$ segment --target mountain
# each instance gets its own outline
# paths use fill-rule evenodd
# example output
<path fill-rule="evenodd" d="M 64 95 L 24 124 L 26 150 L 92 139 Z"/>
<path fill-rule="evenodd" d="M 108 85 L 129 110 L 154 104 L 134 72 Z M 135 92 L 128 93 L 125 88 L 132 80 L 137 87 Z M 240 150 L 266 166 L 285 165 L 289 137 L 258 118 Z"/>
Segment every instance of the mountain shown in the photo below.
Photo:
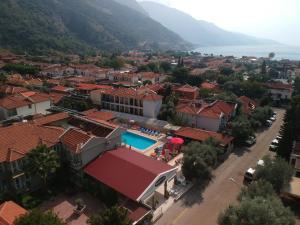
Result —
<path fill-rule="evenodd" d="M 244 45 L 267 44 L 274 44 L 275 42 L 270 40 L 260 39 L 243 34 L 226 31 L 222 29 L 211 23 L 204 21 L 200 21 L 195 19 L 191 16 L 185 13 L 178 10 L 159 3 L 144 1 L 146 2 L 139 2 L 152 18 L 179 35 L 184 39 L 190 42 L 199 46 L 214 46 L 237 45 Z"/>
<path fill-rule="evenodd" d="M 24 0 L 0 0 L 0 48 L 6 48 L 21 53 L 42 54 L 56 52 L 83 54 L 97 50 L 107 51 L 124 50 L 135 48 L 183 49 L 190 45 L 185 42 L 179 36 L 152 19 L 130 8 L 111 0 Z"/>
<path fill-rule="evenodd" d="M 135 0 L 113 0 L 119 3 L 120 4 L 124 5 L 141 13 L 145 15 L 145 16 L 149 16 L 149 15 L 143 7 Z"/>

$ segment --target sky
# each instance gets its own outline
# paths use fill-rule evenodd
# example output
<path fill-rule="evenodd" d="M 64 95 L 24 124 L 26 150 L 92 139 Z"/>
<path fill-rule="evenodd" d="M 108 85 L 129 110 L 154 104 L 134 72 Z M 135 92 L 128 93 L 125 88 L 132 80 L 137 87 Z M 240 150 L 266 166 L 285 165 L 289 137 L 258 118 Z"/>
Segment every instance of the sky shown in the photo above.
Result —
<path fill-rule="evenodd" d="M 224 29 L 251 35 L 258 37 L 272 39 L 284 44 L 295 46 L 300 46 L 300 0 L 148 0 L 162 3 L 185 12 L 197 19 L 204 20 L 215 24 Z"/>

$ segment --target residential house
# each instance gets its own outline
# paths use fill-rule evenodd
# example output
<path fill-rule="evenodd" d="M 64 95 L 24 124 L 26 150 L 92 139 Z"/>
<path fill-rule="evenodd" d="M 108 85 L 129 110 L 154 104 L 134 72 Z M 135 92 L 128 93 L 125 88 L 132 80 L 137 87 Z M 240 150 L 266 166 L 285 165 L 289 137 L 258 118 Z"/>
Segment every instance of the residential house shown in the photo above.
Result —
<path fill-rule="evenodd" d="M 211 103 L 199 102 L 191 101 L 193 102 L 181 102 L 177 105 L 176 110 L 177 115 L 185 122 L 190 126 L 193 127 L 217 132 L 222 130 L 226 127 L 229 120 L 235 116 L 237 107 L 238 104 L 225 102 L 218 100 Z"/>
<path fill-rule="evenodd" d="M 106 151 L 111 150 L 121 145 L 121 135 L 124 131 L 123 129 L 108 122 L 100 121 L 90 120 L 86 118 L 78 116 L 72 116 L 68 122 L 70 126 L 60 137 L 61 142 L 65 150 L 65 159 L 69 162 L 72 169 L 79 171 L 89 163 L 99 156 L 102 153 Z M 76 174 L 80 176 L 80 173 Z"/>
<path fill-rule="evenodd" d="M 39 74 L 45 77 L 58 78 L 60 78 L 62 77 L 74 75 L 75 69 L 69 66 L 65 66 L 58 64 L 52 64 L 54 65 L 50 65 L 42 70 Z"/>
<path fill-rule="evenodd" d="M 96 182 L 98 182 L 107 186 L 118 192 L 122 197 L 124 203 L 123 206 L 128 209 L 129 214 L 129 218 L 133 220 L 133 224 L 136 224 L 153 210 L 155 210 L 158 203 L 163 195 L 166 199 L 171 188 L 170 181 L 176 177 L 177 168 L 169 165 L 161 161 L 155 160 L 147 156 L 126 148 L 122 147 L 104 153 L 95 160 L 86 166 L 84 172 Z M 159 192 L 160 187 L 164 190 L 163 193 Z M 133 204 L 136 207 L 132 207 Z"/>
<path fill-rule="evenodd" d="M 105 85 L 101 85 L 86 83 L 79 83 L 78 85 L 77 83 L 75 90 L 78 94 L 85 95 L 90 95 L 91 92 L 95 90 L 99 90 L 112 89 L 112 86 Z"/>
<path fill-rule="evenodd" d="M 211 138 L 212 138 L 217 141 L 220 142 L 220 146 L 223 150 L 224 148 L 224 153 L 229 153 L 232 151 L 233 147 L 233 142 L 234 138 L 226 134 L 210 131 L 195 128 L 187 127 L 181 127 L 179 130 L 175 131 L 175 135 L 184 139 L 186 141 L 184 142 L 194 141 L 203 142 Z"/>
<path fill-rule="evenodd" d="M 152 118 L 156 118 L 160 111 L 162 103 L 162 96 L 158 95 L 154 92 L 146 89 L 117 88 L 113 89 L 101 90 L 92 91 L 90 96 L 92 101 L 95 105 L 99 105 L 103 109 L 125 113 L 130 114 Z"/>
<path fill-rule="evenodd" d="M 14 202 L 12 201 L 7 201 L 1 204 L 0 205 L 0 225 L 14 225 L 16 219 L 26 214 L 27 212 L 27 210 L 26 210 Z"/>
<path fill-rule="evenodd" d="M 179 95 L 180 98 L 184 99 L 195 100 L 199 95 L 199 89 L 198 87 L 194 87 L 187 84 L 179 87 L 174 87 L 173 89 L 174 93 Z"/>
<path fill-rule="evenodd" d="M 139 81 L 139 75 L 135 73 L 127 72 L 113 72 L 115 73 L 110 73 L 108 74 L 108 78 L 110 81 L 115 83 L 126 82 L 130 84 L 137 84 Z"/>
<path fill-rule="evenodd" d="M 60 151 L 59 138 L 63 133 L 65 129 L 61 128 L 48 126 L 42 126 L 30 123 L 20 123 L 5 127 L 0 127 L 0 191 L 11 189 L 15 190 L 18 192 L 22 192 L 35 189 L 39 187 L 40 181 L 37 177 L 33 177 L 27 173 L 24 168 L 26 164 L 26 157 L 28 153 L 39 145 L 45 145 L 58 151 Z"/>
<path fill-rule="evenodd" d="M 243 96 L 239 97 L 239 99 L 240 103 L 241 101 L 241 106 L 243 114 L 247 116 L 250 116 L 253 111 L 258 107 L 258 103 L 255 101 L 251 99 L 246 96 Z"/>
<path fill-rule="evenodd" d="M 200 86 L 201 89 L 203 89 L 215 91 L 219 89 L 219 85 L 217 83 L 207 82 L 203 82 Z"/>
<path fill-rule="evenodd" d="M 24 92 L 28 92 L 29 90 L 23 87 L 14 86 L 10 85 L 3 85 L 1 86 L 0 87 L 0 93 L 5 96 L 8 95 L 12 95 L 19 94 Z"/>
<path fill-rule="evenodd" d="M 293 86 L 289 84 L 279 83 L 267 83 L 263 85 L 269 90 L 269 93 L 273 101 L 287 100 L 291 99 L 293 91 Z"/>
<path fill-rule="evenodd" d="M 0 99 L 0 120 L 13 119 L 11 118 L 20 117 L 24 117 L 33 115 L 38 114 L 48 114 L 47 110 L 50 109 L 51 105 L 51 100 L 49 95 L 40 93 L 32 92 L 25 92 L 17 95 L 4 97 L 5 98 Z"/>

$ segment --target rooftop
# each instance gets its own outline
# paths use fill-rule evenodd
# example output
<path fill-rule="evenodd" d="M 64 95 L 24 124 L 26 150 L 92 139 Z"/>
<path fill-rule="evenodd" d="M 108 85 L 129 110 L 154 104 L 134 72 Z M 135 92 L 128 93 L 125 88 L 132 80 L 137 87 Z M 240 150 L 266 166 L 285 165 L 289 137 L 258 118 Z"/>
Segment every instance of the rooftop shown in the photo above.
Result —
<path fill-rule="evenodd" d="M 64 132 L 64 129 L 56 127 L 44 126 L 40 126 L 35 124 L 25 123 L 21 123 L 13 125 L 8 127 L 4 127 L 0 128 L 0 162 L 8 162 L 17 160 L 24 157 L 28 153 L 35 148 L 40 144 L 44 144 L 50 147 L 54 146 L 59 140 L 59 136 Z"/>
<path fill-rule="evenodd" d="M 0 205 L 0 225 L 13 225 L 15 220 L 16 219 L 21 216 L 27 213 L 27 211 L 23 208 L 12 201 L 8 201 L 3 203 Z"/>
<path fill-rule="evenodd" d="M 85 172 L 92 177 L 93 177 L 108 186 L 119 192 L 125 196 L 135 201 L 139 201 L 139 200 L 142 195 L 149 187 L 152 182 L 161 174 L 176 169 L 162 162 L 153 159 L 149 157 L 129 149 L 123 147 L 118 149 L 106 152 L 90 164 L 85 168 Z"/>
<path fill-rule="evenodd" d="M 12 109 L 21 107 L 29 105 L 33 103 L 38 103 L 48 101 L 50 100 L 49 95 L 40 93 L 32 92 L 22 92 L 22 93 L 12 96 L 8 96 L 1 99 L 0 100 L 0 106 L 6 109 Z"/>
<path fill-rule="evenodd" d="M 210 138 L 213 138 L 217 140 L 218 141 L 222 142 L 222 145 L 227 145 L 234 139 L 231 136 L 220 133 L 199 129 L 187 127 L 183 127 L 176 131 L 175 130 L 175 135 L 194 140 L 203 142 L 204 141 Z"/>

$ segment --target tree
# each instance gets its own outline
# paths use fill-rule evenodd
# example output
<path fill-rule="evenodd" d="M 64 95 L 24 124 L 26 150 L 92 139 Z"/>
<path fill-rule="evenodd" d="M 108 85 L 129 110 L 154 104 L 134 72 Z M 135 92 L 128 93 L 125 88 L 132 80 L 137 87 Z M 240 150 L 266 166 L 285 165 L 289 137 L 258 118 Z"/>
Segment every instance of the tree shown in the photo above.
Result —
<path fill-rule="evenodd" d="M 275 57 L 275 53 L 274 52 L 270 52 L 269 55 L 269 59 L 273 59 Z"/>
<path fill-rule="evenodd" d="M 143 85 L 152 85 L 152 81 L 150 80 L 145 80 L 143 83 Z"/>
<path fill-rule="evenodd" d="M 288 161 L 290 159 L 290 155 L 292 150 L 293 142 L 298 136 L 300 132 L 300 122 L 299 118 L 300 112 L 300 96 L 294 96 L 291 100 L 288 108 L 285 115 L 284 122 L 284 123 L 280 132 L 282 136 L 282 138 L 279 143 L 279 146 L 277 151 L 277 155 L 281 157 L 282 157 Z"/>
<path fill-rule="evenodd" d="M 266 63 L 265 59 L 262 63 L 261 68 L 261 74 L 265 75 L 267 72 Z"/>
<path fill-rule="evenodd" d="M 220 70 L 220 74 L 225 75 L 231 75 L 235 72 L 234 71 L 231 67 L 221 67 Z"/>
<path fill-rule="evenodd" d="M 249 186 L 245 187 L 243 187 L 240 194 L 238 198 L 240 201 L 244 200 L 253 199 L 256 197 L 260 197 L 267 198 L 276 196 L 276 194 L 273 188 L 272 184 L 264 180 L 253 181 Z"/>
<path fill-rule="evenodd" d="M 0 71 L 0 85 L 4 85 L 6 83 L 7 79 L 7 75 L 5 73 L 1 73 Z"/>
<path fill-rule="evenodd" d="M 287 208 L 285 208 L 281 201 L 277 197 L 273 197 L 266 199 L 262 197 L 255 197 L 255 198 L 242 201 L 239 205 L 235 206 L 230 206 L 224 213 L 219 216 L 218 223 L 220 225 L 279 225 L 295 225 L 295 219 L 293 213 Z"/>
<path fill-rule="evenodd" d="M 243 144 L 249 137 L 254 135 L 254 132 L 250 123 L 248 119 L 242 116 L 238 117 L 232 122 L 232 128 L 231 135 L 235 138 L 235 142 L 238 144 Z"/>
<path fill-rule="evenodd" d="M 213 168 L 218 165 L 218 161 L 219 155 L 223 153 L 219 148 L 210 143 L 191 142 L 183 148 L 184 153 L 183 162 L 183 168 L 182 168 L 184 176 L 188 179 L 205 180 L 209 180 L 213 177 L 211 173 Z"/>
<path fill-rule="evenodd" d="M 60 166 L 58 153 L 53 149 L 48 148 L 46 145 L 39 145 L 29 153 L 27 157 L 28 161 L 27 166 L 27 170 L 30 174 L 38 176 L 41 180 L 43 184 L 44 189 L 46 190 L 49 177 L 50 174 L 54 174 Z"/>
<path fill-rule="evenodd" d="M 296 95 L 300 95 L 300 77 L 297 77 L 294 81 L 294 94 Z"/>
<path fill-rule="evenodd" d="M 14 225 L 68 225 L 65 223 L 59 218 L 51 211 L 46 212 L 44 213 L 40 211 L 36 210 L 34 210 L 30 212 L 16 219 L 16 220 L 14 223 Z"/>
<path fill-rule="evenodd" d="M 265 106 L 263 107 L 257 107 L 254 111 L 251 116 L 251 123 L 254 128 L 257 128 L 263 125 L 265 125 L 266 121 L 273 115 L 273 111 L 269 106 Z"/>
<path fill-rule="evenodd" d="M 272 185 L 274 189 L 277 193 L 281 193 L 284 189 L 288 187 L 291 180 L 294 172 L 292 166 L 287 162 L 283 159 L 279 157 L 273 160 L 268 156 L 264 158 L 264 166 L 258 166 L 256 170 L 256 173 L 255 180 L 262 180 L 267 181 Z"/>
<path fill-rule="evenodd" d="M 110 208 L 109 208 L 98 214 L 92 215 L 88 221 L 88 224 L 91 225 L 131 225 L 132 223 L 128 217 L 128 213 L 126 209 L 119 207 L 115 206 Z"/>

